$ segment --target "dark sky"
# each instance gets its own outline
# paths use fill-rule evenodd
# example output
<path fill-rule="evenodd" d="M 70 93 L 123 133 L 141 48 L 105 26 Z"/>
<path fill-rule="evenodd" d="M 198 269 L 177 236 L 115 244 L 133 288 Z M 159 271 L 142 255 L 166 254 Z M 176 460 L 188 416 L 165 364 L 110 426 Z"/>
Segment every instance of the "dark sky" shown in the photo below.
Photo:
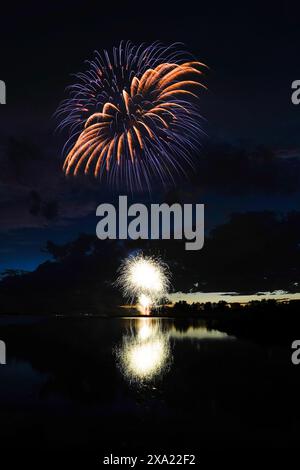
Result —
<path fill-rule="evenodd" d="M 48 238 L 61 243 L 76 237 L 80 231 L 94 231 L 96 223 L 95 207 L 110 195 L 98 185 L 66 180 L 60 169 L 62 161 L 61 150 L 63 137 L 53 134 L 56 124 L 52 116 L 59 102 L 64 96 L 64 88 L 71 83 L 70 74 L 84 69 L 84 60 L 91 58 L 94 50 L 108 48 L 118 44 L 121 39 L 129 39 L 136 43 L 158 40 L 168 43 L 176 41 L 184 42 L 187 49 L 210 67 L 207 77 L 208 93 L 202 97 L 202 114 L 207 119 L 205 130 L 208 136 L 203 143 L 203 154 L 212 154 L 212 164 L 204 164 L 199 174 L 190 185 L 182 183 L 181 198 L 206 203 L 207 229 L 221 222 L 232 212 L 258 210 L 286 211 L 299 208 L 298 174 L 299 166 L 296 160 L 300 154 L 300 106 L 291 104 L 291 82 L 300 78 L 300 7 L 290 2 L 274 2 L 263 6 L 261 2 L 243 2 L 241 6 L 200 1 L 169 7 L 147 2 L 126 2 L 121 6 L 112 2 L 38 2 L 27 1 L 26 5 L 1 7 L 9 9 L 1 13 L 1 56 L 0 79 L 5 80 L 7 87 L 7 105 L 0 107 L 0 241 L 0 271 L 8 267 L 32 269 L 47 256 L 40 251 Z M 251 175 L 251 185 L 247 179 L 248 166 L 244 162 L 263 145 L 257 158 L 257 169 Z M 224 156 L 220 149 L 216 158 L 214 147 L 225 144 L 243 149 L 247 156 L 232 154 L 231 147 Z M 267 165 L 269 151 L 273 156 Z"/>

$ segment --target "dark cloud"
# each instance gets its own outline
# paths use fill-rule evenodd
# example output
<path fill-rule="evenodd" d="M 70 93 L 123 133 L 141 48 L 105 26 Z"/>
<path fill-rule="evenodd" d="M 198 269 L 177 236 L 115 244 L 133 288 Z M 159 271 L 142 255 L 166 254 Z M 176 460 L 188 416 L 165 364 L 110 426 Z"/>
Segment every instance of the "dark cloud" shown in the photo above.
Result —
<path fill-rule="evenodd" d="M 141 241 L 133 244 L 151 252 L 156 251 L 162 254 L 170 265 L 173 276 L 173 286 L 175 291 L 234 292 L 249 294 L 265 291 L 285 290 L 291 292 L 298 292 L 300 281 L 300 212 L 293 212 L 283 215 L 279 215 L 273 212 L 249 212 L 245 213 L 232 214 L 228 222 L 215 227 L 206 238 L 203 249 L 199 251 L 185 251 L 183 242 L 165 240 L 157 242 L 151 241 L 146 243 Z"/>
<path fill-rule="evenodd" d="M 97 187 L 87 182 L 70 181 L 65 178 L 61 168 L 61 158 L 43 153 L 40 147 L 36 145 L 30 140 L 22 138 L 13 138 L 5 141 L 0 154 L 0 192 L 1 198 L 0 209 L 1 213 L 0 224 L 1 231 L 34 227 L 36 228 L 43 227 L 53 224 L 65 225 L 70 220 L 83 217 L 96 209 L 97 201 Z"/>
<path fill-rule="evenodd" d="M 223 143 L 223 144 L 209 144 L 199 160 L 199 170 L 193 181 L 195 185 L 213 190 L 214 189 L 224 194 L 279 194 L 291 194 L 299 191 L 300 183 L 300 154 L 298 149 L 294 152 L 291 151 L 284 153 L 262 146 L 248 149 Z"/>

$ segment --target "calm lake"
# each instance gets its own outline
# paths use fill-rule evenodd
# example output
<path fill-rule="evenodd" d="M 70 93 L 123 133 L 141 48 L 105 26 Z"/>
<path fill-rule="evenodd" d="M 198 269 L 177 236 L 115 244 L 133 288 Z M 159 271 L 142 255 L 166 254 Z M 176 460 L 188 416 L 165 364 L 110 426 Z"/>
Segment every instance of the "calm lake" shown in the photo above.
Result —
<path fill-rule="evenodd" d="M 290 347 L 266 346 L 238 339 L 223 332 L 208 329 L 205 324 L 197 321 L 144 318 L 69 318 L 65 317 L 47 318 L 2 318 L 0 324 L 0 339 L 7 343 L 7 364 L 0 366 L 0 402 L 1 442 L 6 448 L 25 449 L 68 450 L 72 452 L 87 451 L 98 456 L 114 452 L 124 455 L 137 453 L 172 452 L 194 453 L 209 449 L 217 449 L 295 446 L 298 442 L 300 418 L 299 396 L 300 390 L 300 370 L 291 363 Z"/>

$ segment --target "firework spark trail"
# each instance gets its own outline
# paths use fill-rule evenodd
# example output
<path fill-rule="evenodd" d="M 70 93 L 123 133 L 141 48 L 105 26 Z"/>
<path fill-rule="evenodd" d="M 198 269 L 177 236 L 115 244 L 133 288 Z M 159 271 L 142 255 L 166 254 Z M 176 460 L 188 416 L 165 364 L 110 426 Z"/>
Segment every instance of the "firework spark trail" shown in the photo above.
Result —
<path fill-rule="evenodd" d="M 128 257 L 122 264 L 119 270 L 119 275 L 115 285 L 119 286 L 122 289 L 123 295 L 131 302 L 137 301 L 141 311 L 144 313 L 149 313 L 152 307 L 161 299 L 167 295 L 170 284 L 170 273 L 167 265 L 158 258 L 138 254 L 138 255 Z"/>
<path fill-rule="evenodd" d="M 95 52 L 94 60 L 88 62 L 89 69 L 85 72 L 77 74 L 78 83 L 69 87 L 69 98 L 62 102 L 56 113 L 61 122 L 59 128 L 68 128 L 70 135 L 64 149 L 66 156 L 63 168 L 66 174 L 93 173 L 97 178 L 107 176 L 110 184 L 117 184 L 120 180 L 129 187 L 143 189 L 145 185 L 150 189 L 151 179 L 156 176 L 164 183 L 174 182 L 175 173 L 183 174 L 187 165 L 193 166 L 193 160 L 190 154 L 199 147 L 201 132 L 201 118 L 197 99 L 201 88 L 206 88 L 200 80 L 205 66 L 183 51 L 178 50 L 178 43 L 167 47 L 158 42 L 148 45 L 135 46 L 130 42 L 121 42 L 118 48 L 113 48 L 112 54 Z"/>

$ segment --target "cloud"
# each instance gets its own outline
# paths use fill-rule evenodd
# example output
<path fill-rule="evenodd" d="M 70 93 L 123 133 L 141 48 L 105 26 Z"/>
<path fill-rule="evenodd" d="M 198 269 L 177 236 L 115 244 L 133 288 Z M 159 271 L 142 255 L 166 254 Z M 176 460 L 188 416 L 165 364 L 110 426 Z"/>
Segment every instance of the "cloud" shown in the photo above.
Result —
<path fill-rule="evenodd" d="M 195 185 L 205 188 L 214 189 L 226 194 L 244 194 L 249 193 L 274 194 L 289 194 L 299 191 L 300 177 L 300 157 L 299 149 L 291 149 L 288 151 L 278 151 L 265 147 L 261 146 L 254 149 L 247 149 L 223 143 L 224 144 L 212 144 L 207 147 L 202 157 L 199 161 L 198 171 L 193 181 Z"/>
<path fill-rule="evenodd" d="M 0 197 L 1 201 L 0 208 L 0 231 L 7 231 L 12 229 L 37 228 L 53 225 L 64 225 L 72 219 L 81 218 L 95 210 L 98 198 L 96 185 L 88 181 L 71 181 L 66 179 L 61 169 L 61 160 L 50 155 L 46 155 L 35 145 L 26 139 L 9 139 L 0 150 Z"/>
<path fill-rule="evenodd" d="M 175 290 L 217 292 L 222 291 L 226 292 L 255 293 L 261 291 L 267 291 L 284 290 L 290 292 L 297 292 L 300 278 L 300 212 L 293 212 L 283 216 L 270 212 L 246 212 L 248 213 L 233 214 L 228 222 L 213 229 L 207 238 L 203 250 L 196 252 L 186 252 L 176 249 L 174 244 L 169 251 L 168 256 L 173 266 Z"/>

